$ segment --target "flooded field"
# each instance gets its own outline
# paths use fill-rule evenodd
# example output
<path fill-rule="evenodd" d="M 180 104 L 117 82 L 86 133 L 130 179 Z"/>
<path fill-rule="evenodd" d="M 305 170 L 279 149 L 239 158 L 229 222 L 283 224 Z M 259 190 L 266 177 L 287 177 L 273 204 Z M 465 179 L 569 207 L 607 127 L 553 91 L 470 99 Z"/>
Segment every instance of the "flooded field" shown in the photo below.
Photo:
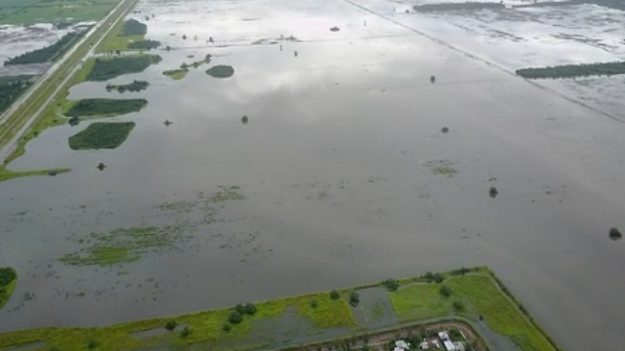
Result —
<path fill-rule="evenodd" d="M 68 140 L 92 122 L 51 128 L 27 145 L 27 153 L 9 165 L 13 169 L 70 167 L 73 171 L 54 177 L 25 178 L 0 183 L 0 266 L 13 266 L 20 275 L 15 295 L 0 313 L 0 332 L 42 326 L 91 326 L 232 305 L 243 301 L 259 300 L 463 267 L 489 265 L 553 338 L 566 350 L 611 349 L 625 343 L 622 266 L 625 264 L 625 241 L 609 239 L 610 227 L 625 228 L 625 139 L 622 136 L 623 76 L 529 83 L 511 73 L 521 67 L 583 61 L 611 61 L 623 57 L 624 42 L 609 50 L 567 39 L 570 49 L 552 36 L 553 43 L 535 37 L 552 24 L 545 17 L 585 23 L 594 14 L 613 31 L 597 29 L 597 38 L 604 42 L 625 20 L 623 12 L 588 5 L 558 8 L 560 15 L 545 8 L 517 11 L 495 22 L 496 12 L 415 15 L 411 2 L 341 0 L 261 1 L 142 0 L 132 16 L 141 19 L 149 15 L 147 38 L 163 43 L 152 52 L 163 60 L 150 66 L 144 72 L 125 75 L 103 82 L 85 82 L 70 89 L 70 100 L 91 98 L 147 99 L 143 110 L 105 120 L 136 123 L 116 150 L 71 150 Z M 129 84 L 135 80 L 150 82 L 146 89 L 136 92 L 107 91 L 106 86 Z M 210 62 L 192 67 L 178 80 L 162 74 L 211 55 Z M 523 40 L 484 34 L 502 26 Z M 510 16 L 533 16 L 523 27 Z M 557 41 L 558 55 L 548 56 Z"/>

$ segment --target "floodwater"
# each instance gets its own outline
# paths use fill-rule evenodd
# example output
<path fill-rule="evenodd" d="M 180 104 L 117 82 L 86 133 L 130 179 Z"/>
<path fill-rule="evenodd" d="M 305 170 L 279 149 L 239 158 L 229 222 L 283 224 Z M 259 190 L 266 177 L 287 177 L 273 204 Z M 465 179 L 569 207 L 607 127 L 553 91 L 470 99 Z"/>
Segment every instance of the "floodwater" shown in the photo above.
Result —
<path fill-rule="evenodd" d="M 12 169 L 71 167 L 72 172 L 54 177 L 23 178 L 0 183 L 0 266 L 11 265 L 21 276 L 15 295 L 0 313 L 0 331 L 47 326 L 90 326 L 188 312 L 258 300 L 482 264 L 491 267 L 558 344 L 569 350 L 601 349 L 615 350 L 625 342 L 625 306 L 622 301 L 625 242 L 609 240 L 609 227 L 625 228 L 625 153 L 624 124 L 485 62 L 412 30 L 390 1 L 370 0 L 359 4 L 375 8 L 373 13 L 342 0 L 182 1 L 142 0 L 137 18 L 152 14 L 148 36 L 175 50 L 157 50 L 164 60 L 142 72 L 99 83 L 84 83 L 71 89 L 71 97 L 145 97 L 149 102 L 145 110 L 113 119 L 137 122 L 127 141 L 116 150 L 71 151 L 66 139 L 88 125 L 54 127 L 29 144 L 26 155 L 10 165 Z M 57 259 L 80 248 L 88 234 L 118 228 L 178 225 L 186 231 L 174 246 L 144 253 L 139 261 L 104 267 L 65 265 Z M 225 203 L 214 221 L 200 221 L 196 209 L 163 210 L 165 203 L 195 204 L 198 192 L 216 193 L 220 186 L 238 186 L 244 199 Z M 213 54 L 212 63 L 191 70 L 184 80 L 174 81 L 161 73 L 202 58 Z M 148 80 L 151 85 L 141 93 L 106 93 L 105 84 L 129 83 L 134 79 Z M 229 78 L 212 78 L 203 71 L 215 65 L 231 65 L 236 72 Z M 493 185 L 500 193 L 493 199 L 488 192 Z"/>

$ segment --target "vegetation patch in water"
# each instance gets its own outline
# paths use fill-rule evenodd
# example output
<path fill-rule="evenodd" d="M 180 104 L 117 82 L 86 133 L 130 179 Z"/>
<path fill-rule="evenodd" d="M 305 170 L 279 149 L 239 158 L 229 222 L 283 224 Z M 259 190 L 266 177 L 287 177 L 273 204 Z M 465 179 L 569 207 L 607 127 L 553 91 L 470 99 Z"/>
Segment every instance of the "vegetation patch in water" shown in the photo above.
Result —
<path fill-rule="evenodd" d="M 90 72 L 87 74 L 86 79 L 92 81 L 103 81 L 126 74 L 133 73 L 138 73 L 143 71 L 152 64 L 155 64 L 161 61 L 161 57 L 157 55 L 132 55 L 128 56 L 125 56 L 109 58 L 96 58 Z"/>
<path fill-rule="evenodd" d="M 7 108 L 25 92 L 34 82 L 35 76 L 29 75 L 21 75 L 17 76 L 8 76 L 0 77 L 0 113 L 4 112 Z"/>
<path fill-rule="evenodd" d="M 121 34 L 122 36 L 143 35 L 147 34 L 147 25 L 137 20 L 133 19 L 129 19 L 124 22 L 123 25 Z"/>
<path fill-rule="evenodd" d="M 533 68 L 520 69 L 516 71 L 516 74 L 525 78 L 533 79 L 560 78 L 587 77 L 588 76 L 608 76 L 620 74 L 625 74 L 625 61 L 589 64 L 567 65 Z"/>
<path fill-rule="evenodd" d="M 206 71 L 207 74 L 213 77 L 218 78 L 226 78 L 230 77 L 234 75 L 234 70 L 231 66 L 223 65 L 218 65 L 212 67 Z"/>
<path fill-rule="evenodd" d="M 139 111 L 148 104 L 146 99 L 113 99 L 95 98 L 93 99 L 86 99 L 80 100 L 73 104 L 65 113 L 65 115 L 70 117 L 87 116 L 109 116 L 120 115 Z"/>
<path fill-rule="evenodd" d="M 9 267 L 2 267 L 0 270 L 0 310 L 8 302 L 12 295 L 16 285 L 17 281 L 17 273 L 13 268 Z"/>
<path fill-rule="evenodd" d="M 186 77 L 188 70 L 186 69 L 177 69 L 175 70 L 167 70 L 163 72 L 163 75 L 175 80 L 180 80 Z"/>
<path fill-rule="evenodd" d="M 448 3 L 432 4 L 414 5 L 413 9 L 418 12 L 435 12 L 450 11 L 471 10 L 473 11 L 487 9 L 504 9 L 505 7 L 504 3 L 482 2 L 464 2 L 462 3 Z"/>
<path fill-rule="evenodd" d="M 437 160 L 435 161 L 430 161 L 426 163 L 426 167 L 430 168 L 433 173 L 439 175 L 443 175 L 451 178 L 451 177 L 455 176 L 458 172 L 453 166 L 453 162 L 446 160 Z"/>
<path fill-rule="evenodd" d="M 59 174 L 65 173 L 71 170 L 67 168 L 43 169 L 39 170 L 21 171 L 13 171 L 9 170 L 4 167 L 0 166 L 0 182 L 1 182 L 16 178 L 34 176 L 55 176 Z"/>
<path fill-rule="evenodd" d="M 84 130 L 74 135 L 69 138 L 69 145 L 71 149 L 76 150 L 99 149 L 114 149 L 120 146 L 127 138 L 129 134 L 136 124 L 133 122 L 107 123 L 98 122 L 90 125 Z"/>
<path fill-rule="evenodd" d="M 4 65 L 32 64 L 37 63 L 42 63 L 50 61 L 54 61 L 61 57 L 82 35 L 87 30 L 82 30 L 78 32 L 71 32 L 62 37 L 59 41 L 49 46 L 43 48 L 28 52 L 5 61 Z"/>
<path fill-rule="evenodd" d="M 146 81 L 141 81 L 135 80 L 131 83 L 127 84 L 123 84 L 117 85 L 109 84 L 106 86 L 106 90 L 110 92 L 110 91 L 115 90 L 120 93 L 123 93 L 127 91 L 130 92 L 138 92 L 147 89 L 148 85 L 150 84 Z"/>
<path fill-rule="evenodd" d="M 174 233 L 172 236 L 173 228 L 141 227 L 133 228 L 121 228 L 105 233 L 91 233 L 83 243 L 89 246 L 81 250 L 62 256 L 59 260 L 65 264 L 78 266 L 91 265 L 105 266 L 136 261 L 145 253 L 156 251 L 159 249 L 171 246 L 177 237 Z"/>
<path fill-rule="evenodd" d="M 127 47 L 130 49 L 141 50 L 149 50 L 157 48 L 162 44 L 158 41 L 154 40 L 140 40 L 138 41 L 133 41 L 129 43 Z"/>

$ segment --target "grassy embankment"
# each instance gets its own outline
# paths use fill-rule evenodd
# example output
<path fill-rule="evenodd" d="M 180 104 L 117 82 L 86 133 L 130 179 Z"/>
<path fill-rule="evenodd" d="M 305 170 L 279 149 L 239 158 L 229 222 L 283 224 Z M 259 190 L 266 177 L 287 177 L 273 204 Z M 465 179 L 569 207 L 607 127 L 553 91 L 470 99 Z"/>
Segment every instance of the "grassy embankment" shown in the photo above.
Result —
<path fill-rule="evenodd" d="M 0 268 L 0 310 L 8 302 L 12 295 L 14 290 L 17 283 L 17 274 L 14 269 L 8 267 Z"/>
<path fill-rule="evenodd" d="M 76 23 L 84 21 L 97 21 L 104 17 L 121 0 L 47 0 L 43 1 L 39 0 L 2 0 L 0 3 L 0 24 L 9 24 L 30 25 L 38 23 L 65 23 L 69 22 Z"/>
<path fill-rule="evenodd" d="M 587 76 L 608 76 L 621 74 L 625 74 L 625 61 L 617 61 L 617 62 L 571 65 L 565 65 L 546 67 L 520 69 L 516 71 L 516 74 L 525 78 L 534 79 L 544 79 L 549 78 L 553 79 L 560 78 L 589 77 Z"/>
<path fill-rule="evenodd" d="M 75 67 L 79 65 L 81 60 L 89 51 L 94 42 L 107 31 L 109 27 L 118 22 L 129 10 L 135 6 L 138 0 L 128 0 L 121 6 L 86 40 L 80 44 L 68 59 L 42 84 L 34 91 L 27 102 L 19 107 L 2 125 L 0 132 L 0 147 L 4 146 L 12 140 L 33 117 L 35 120 L 18 139 L 15 149 L 4 161 L 0 169 L 0 174 L 4 174 L 0 181 L 22 176 L 26 176 L 48 174 L 47 170 L 43 170 L 28 172 L 16 172 L 5 169 L 7 165 L 25 152 L 25 145 L 45 129 L 65 122 L 58 116 L 57 109 L 63 105 L 63 97 L 67 96 L 69 87 L 79 81 L 79 77 L 74 77 L 69 84 L 63 85 L 65 77 L 72 75 Z M 100 2 L 88 1 L 85 5 L 91 7 Z M 68 171 L 68 169 L 56 169 L 51 172 Z M 45 107 L 42 113 L 38 114 L 39 109 Z M 104 16 L 103 12 L 98 19 Z M 60 84 L 62 89 L 57 90 Z"/>
<path fill-rule="evenodd" d="M 236 343 L 249 337 L 261 321 L 265 324 L 285 314 L 291 306 L 300 317 L 308 318 L 317 330 L 332 327 L 345 327 L 355 332 L 362 329 L 358 327 L 348 301 L 348 297 L 353 289 L 341 290 L 339 299 L 332 299 L 328 292 L 316 293 L 256 304 L 257 312 L 252 316 L 244 316 L 240 324 L 227 323 L 233 309 L 223 309 L 165 318 L 161 318 L 121 324 L 103 328 L 49 328 L 21 331 L 0 335 L 0 347 L 18 345 L 34 342 L 45 342 L 48 347 L 57 347 L 68 351 L 84 349 L 89 341 L 95 342 L 100 350 L 129 350 L 168 345 L 175 348 L 195 343 L 203 343 L 207 347 L 218 345 L 241 345 Z M 536 350 L 547 351 L 557 349 L 492 274 L 487 268 L 458 271 L 430 277 L 420 277 L 399 281 L 399 289 L 389 293 L 393 307 L 402 322 L 412 322 L 420 320 L 458 316 L 474 321 L 481 319 L 494 331 L 510 338 L 524 351 Z M 167 322 L 172 321 L 187 326 L 189 333 L 171 332 L 149 338 L 139 338 L 131 334 L 138 331 L 164 328 Z M 440 293 L 443 285 L 452 290 L 447 298 Z"/>

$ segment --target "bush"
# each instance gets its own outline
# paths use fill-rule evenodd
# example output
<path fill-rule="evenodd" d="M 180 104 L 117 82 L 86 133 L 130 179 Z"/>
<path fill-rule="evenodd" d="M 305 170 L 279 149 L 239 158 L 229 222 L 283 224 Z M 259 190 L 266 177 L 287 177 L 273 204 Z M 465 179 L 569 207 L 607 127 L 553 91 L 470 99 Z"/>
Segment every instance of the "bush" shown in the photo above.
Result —
<path fill-rule="evenodd" d="M 427 272 L 424 277 L 429 282 L 434 282 L 439 283 L 439 284 L 443 282 L 444 278 L 442 274 L 438 273 L 434 274 L 430 272 Z"/>
<path fill-rule="evenodd" d="M 318 306 L 318 301 L 316 300 L 312 300 L 310 303 L 311 308 L 316 309 Z"/>
<path fill-rule="evenodd" d="M 251 316 L 255 314 L 256 314 L 257 310 L 256 306 L 254 304 L 250 303 L 246 303 L 244 307 L 244 313 L 249 315 Z"/>
<path fill-rule="evenodd" d="M 461 312 L 465 311 L 465 307 L 463 303 L 459 301 L 454 301 L 452 305 L 455 311 L 457 312 Z"/>
<path fill-rule="evenodd" d="M 226 332 L 229 332 L 232 328 L 232 326 L 228 323 L 224 323 L 222 327 L 222 330 Z"/>
<path fill-rule="evenodd" d="M 622 238 L 622 233 L 616 228 L 611 228 L 609 232 L 609 237 L 613 240 L 617 240 Z"/>
<path fill-rule="evenodd" d="M 338 291 L 336 290 L 332 290 L 330 293 L 330 297 L 332 300 L 336 300 L 340 298 L 340 295 Z"/>
<path fill-rule="evenodd" d="M 237 304 L 235 307 L 235 311 L 237 311 L 240 315 L 244 315 L 245 313 L 245 306 L 242 304 Z"/>
<path fill-rule="evenodd" d="M 191 332 L 190 328 L 186 327 L 185 326 L 183 330 L 182 330 L 180 335 L 183 337 L 186 337 L 190 335 L 191 333 Z"/>
<path fill-rule="evenodd" d="M 88 340 L 87 344 L 87 348 L 90 349 L 95 349 L 98 345 L 96 341 L 92 339 L 91 339 L 89 340 Z"/>
<path fill-rule="evenodd" d="M 169 320 L 171 321 L 166 322 L 165 327 L 168 331 L 173 331 L 177 326 L 177 322 L 173 320 Z"/>
<path fill-rule="evenodd" d="M 228 321 L 232 324 L 238 324 L 242 322 L 243 318 L 241 314 L 237 311 L 235 310 L 234 312 L 233 310 L 229 316 Z"/>
<path fill-rule="evenodd" d="M 452 294 L 452 290 L 448 287 L 443 285 L 440 290 L 440 294 L 444 297 L 447 298 L 451 296 Z"/>
<path fill-rule="evenodd" d="M 349 299 L 349 302 L 351 306 L 356 307 L 359 303 L 359 295 L 358 293 L 354 291 L 355 292 L 351 292 Z"/>
<path fill-rule="evenodd" d="M 394 279 L 387 279 L 382 283 L 388 290 L 392 292 L 397 290 L 399 287 L 399 283 Z"/>

